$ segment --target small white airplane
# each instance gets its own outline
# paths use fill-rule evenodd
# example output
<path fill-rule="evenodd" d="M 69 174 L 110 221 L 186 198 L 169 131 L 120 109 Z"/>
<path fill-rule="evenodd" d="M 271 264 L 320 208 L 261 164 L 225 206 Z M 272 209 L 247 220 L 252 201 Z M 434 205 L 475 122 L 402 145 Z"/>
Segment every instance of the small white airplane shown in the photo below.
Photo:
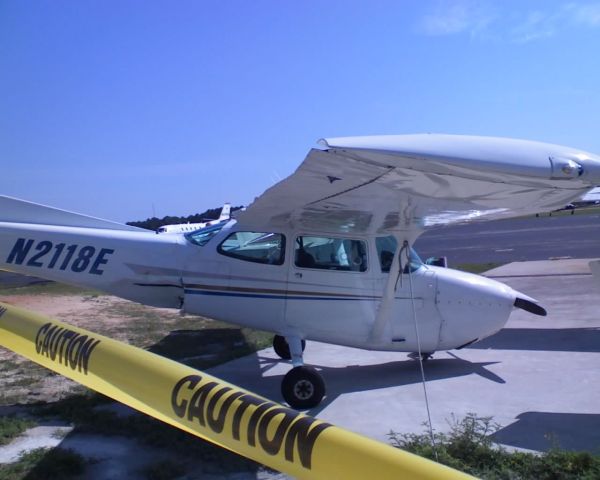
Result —
<path fill-rule="evenodd" d="M 437 350 L 458 349 L 498 332 L 505 324 L 515 307 L 541 316 L 547 312 L 528 296 L 490 278 L 423 264 L 411 246 L 425 229 L 451 223 L 499 218 L 556 210 L 600 183 L 600 157 L 577 149 L 536 142 L 497 138 L 424 134 L 420 135 L 333 138 L 319 141 L 323 149 L 312 149 L 295 173 L 267 190 L 234 219 L 183 235 L 161 235 L 124 225 L 6 197 L 0 197 L 0 268 L 72 284 L 95 288 L 144 304 L 169 307 L 275 333 L 274 350 L 283 358 L 292 360 L 293 367 L 282 380 L 282 396 L 294 408 L 309 408 L 319 404 L 325 393 L 325 382 L 314 368 L 303 365 L 304 340 L 308 339 L 366 349 L 411 352 L 424 359 Z"/>
<path fill-rule="evenodd" d="M 595 204 L 600 203 L 600 187 L 597 187 L 590 190 L 583 195 L 578 201 L 590 204 Z"/>
<path fill-rule="evenodd" d="M 231 205 L 230 203 L 224 203 L 220 216 L 216 219 L 198 223 L 190 223 L 166 225 L 159 227 L 155 232 L 159 234 L 164 234 L 166 233 L 171 234 L 176 233 L 176 234 L 192 232 L 212 225 L 215 225 L 230 219 Z"/>

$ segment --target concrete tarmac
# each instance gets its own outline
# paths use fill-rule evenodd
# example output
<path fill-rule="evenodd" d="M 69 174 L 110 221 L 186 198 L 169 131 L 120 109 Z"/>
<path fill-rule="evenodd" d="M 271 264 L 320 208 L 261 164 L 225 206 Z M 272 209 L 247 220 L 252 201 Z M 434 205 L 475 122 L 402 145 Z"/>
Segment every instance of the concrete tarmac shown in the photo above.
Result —
<path fill-rule="evenodd" d="M 521 310 L 515 310 L 505 328 L 497 334 L 461 351 L 437 352 L 425 365 L 426 384 L 433 426 L 436 431 L 448 431 L 454 417 L 459 419 L 470 413 L 490 417 L 502 427 L 494 436 L 497 441 L 507 446 L 540 451 L 556 446 L 568 449 L 600 452 L 600 288 L 592 279 L 587 261 L 561 260 L 537 262 L 518 262 L 490 271 L 489 275 L 538 300 L 548 311 L 548 317 L 535 316 Z M 304 362 L 319 369 L 327 385 L 327 396 L 321 405 L 309 413 L 348 429 L 385 442 L 390 431 L 402 433 L 423 433 L 427 415 L 419 364 L 402 353 L 372 352 L 308 341 Z M 268 348 L 253 355 L 224 364 L 212 370 L 216 375 L 280 402 L 280 381 L 291 365 L 278 359 L 272 349 Z"/>

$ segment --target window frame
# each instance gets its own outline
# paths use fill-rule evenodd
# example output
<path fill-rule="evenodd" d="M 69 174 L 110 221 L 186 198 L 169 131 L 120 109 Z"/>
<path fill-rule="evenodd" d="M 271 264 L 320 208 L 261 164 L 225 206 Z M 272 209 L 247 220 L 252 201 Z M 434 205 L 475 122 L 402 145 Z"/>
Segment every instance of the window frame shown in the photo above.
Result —
<path fill-rule="evenodd" d="M 397 240 L 393 236 L 389 235 L 387 236 L 381 235 L 375 237 L 375 250 L 380 272 L 382 274 L 388 275 L 391 269 L 391 265 L 395 256 L 397 247 Z M 395 244 L 395 249 L 392 253 L 390 265 L 387 270 L 384 270 L 381 260 L 381 253 L 385 250 L 379 251 L 378 239 L 394 238 Z M 424 267 L 427 269 L 427 265 L 422 260 L 416 251 L 411 245 L 410 250 L 410 260 L 402 265 L 402 274 L 414 273 Z"/>
<path fill-rule="evenodd" d="M 217 247 L 217 252 L 221 255 L 238 260 L 259 264 L 266 265 L 279 266 L 284 265 L 286 256 L 286 237 L 283 233 L 275 232 L 260 232 L 241 230 L 233 231 L 221 241 Z M 271 234 L 278 235 L 281 237 L 280 254 L 280 259 L 276 262 L 263 261 L 263 259 L 244 256 L 223 249 L 222 245 L 232 236 L 240 233 L 253 233 L 266 235 Z"/>
<path fill-rule="evenodd" d="M 191 243 L 201 248 L 205 246 L 212 241 L 212 239 L 219 235 L 224 229 L 227 224 L 228 223 L 224 221 L 217 224 L 205 227 L 199 229 L 195 229 L 191 232 L 183 233 L 184 237 Z M 205 233 L 216 232 L 208 238 L 205 242 L 201 243 L 194 239 L 194 235 L 199 233 L 203 231 L 207 231 Z"/>
<path fill-rule="evenodd" d="M 290 263 L 297 269 L 325 272 L 338 272 L 348 274 L 364 274 L 370 271 L 371 265 L 369 248 L 370 246 L 368 239 L 357 237 L 331 234 L 315 233 L 296 233 L 294 237 L 291 254 L 293 261 Z M 297 240 L 301 237 L 309 237 L 331 239 L 344 241 L 346 240 L 359 242 L 363 244 L 364 250 L 364 254 L 366 261 L 366 268 L 363 270 L 355 270 L 338 268 L 316 267 L 299 266 L 296 262 Z"/>

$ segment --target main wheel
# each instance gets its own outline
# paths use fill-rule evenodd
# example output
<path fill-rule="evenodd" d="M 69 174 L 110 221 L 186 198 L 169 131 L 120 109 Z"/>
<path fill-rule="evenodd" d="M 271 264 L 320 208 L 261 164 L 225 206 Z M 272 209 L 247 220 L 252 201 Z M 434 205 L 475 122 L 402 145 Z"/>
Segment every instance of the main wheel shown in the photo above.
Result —
<path fill-rule="evenodd" d="M 321 376 L 314 368 L 306 366 L 298 366 L 289 371 L 285 376 L 282 382 L 281 387 L 282 396 L 291 407 L 297 409 L 309 409 L 318 405 L 321 401 L 325 394 L 325 384 Z"/>
<path fill-rule="evenodd" d="M 284 336 L 279 335 L 275 335 L 273 339 L 273 347 L 277 355 L 281 358 L 285 360 L 291 360 L 291 354 L 289 346 Z M 302 351 L 304 351 L 306 344 L 305 340 L 302 340 L 301 343 L 302 347 Z"/>

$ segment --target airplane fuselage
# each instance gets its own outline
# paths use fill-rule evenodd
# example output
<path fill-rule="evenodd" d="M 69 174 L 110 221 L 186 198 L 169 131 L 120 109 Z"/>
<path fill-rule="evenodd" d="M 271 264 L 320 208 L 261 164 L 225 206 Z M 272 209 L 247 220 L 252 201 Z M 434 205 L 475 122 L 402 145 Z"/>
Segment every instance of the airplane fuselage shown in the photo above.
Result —
<path fill-rule="evenodd" d="M 0 268 L 71 284 L 93 288 L 148 305 L 183 309 L 187 313 L 201 315 L 283 335 L 369 349 L 417 352 L 417 334 L 423 352 L 456 348 L 493 334 L 505 325 L 518 293 L 501 283 L 476 275 L 416 263 L 397 275 L 393 304 L 383 319 L 378 313 L 388 278 L 380 236 L 326 234 L 307 231 L 247 232 L 233 221 L 195 242 L 193 236 L 169 235 L 90 228 L 11 223 L 3 222 L 0 229 Z M 306 242 L 302 249 L 312 263 L 301 263 L 299 242 Z"/>

